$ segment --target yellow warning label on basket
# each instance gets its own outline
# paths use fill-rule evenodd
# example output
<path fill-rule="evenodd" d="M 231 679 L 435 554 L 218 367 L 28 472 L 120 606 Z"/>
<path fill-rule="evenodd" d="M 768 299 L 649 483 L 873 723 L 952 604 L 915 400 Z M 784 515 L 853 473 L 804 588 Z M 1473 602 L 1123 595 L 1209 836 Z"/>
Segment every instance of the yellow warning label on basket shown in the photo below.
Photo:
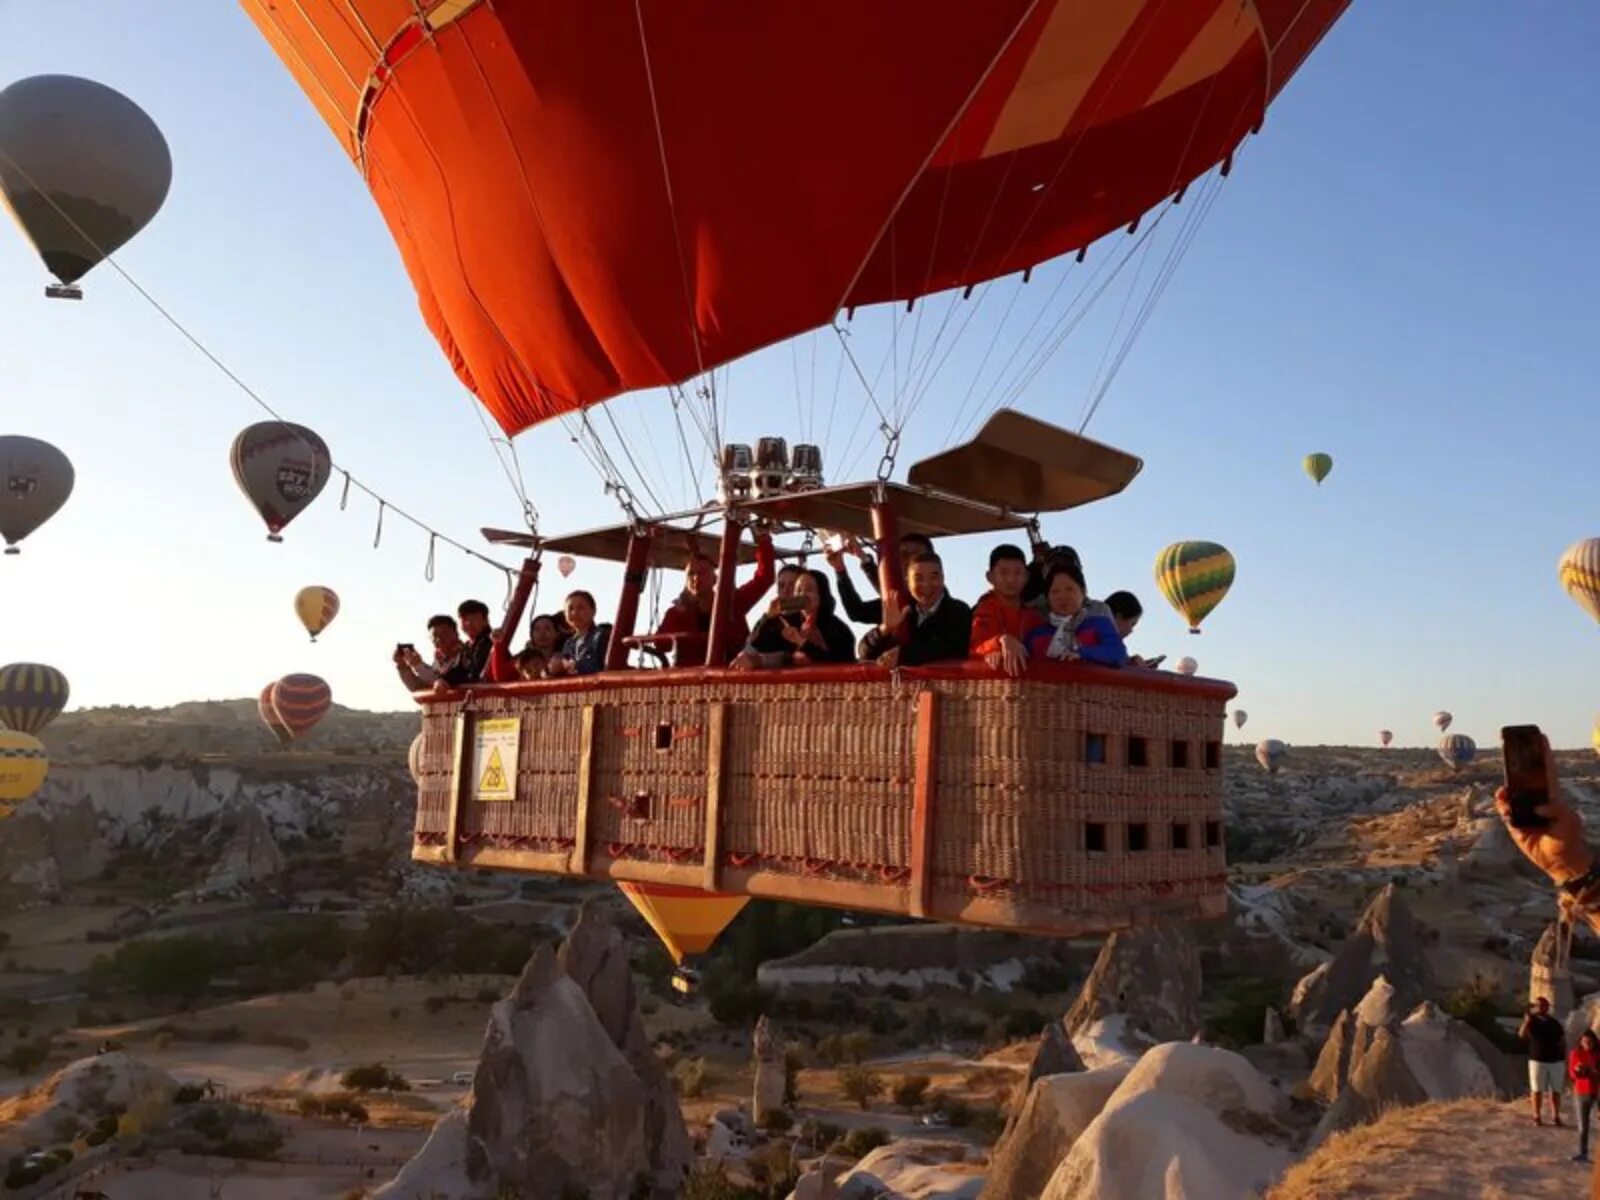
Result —
<path fill-rule="evenodd" d="M 475 726 L 472 778 L 474 782 L 473 799 L 482 802 L 512 802 L 515 798 L 520 718 L 497 718 L 478 721 Z"/>

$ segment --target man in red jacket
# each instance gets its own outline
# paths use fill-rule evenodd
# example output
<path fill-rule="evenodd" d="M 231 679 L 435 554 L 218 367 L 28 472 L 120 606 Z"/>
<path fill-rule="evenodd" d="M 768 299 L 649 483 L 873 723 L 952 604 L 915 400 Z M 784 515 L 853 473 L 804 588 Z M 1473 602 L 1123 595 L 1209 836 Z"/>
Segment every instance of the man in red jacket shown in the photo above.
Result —
<path fill-rule="evenodd" d="M 655 633 L 659 635 L 679 635 L 672 645 L 674 667 L 705 666 L 717 580 L 716 566 L 703 556 L 695 555 L 685 568 L 685 589 L 664 616 Z M 730 617 L 733 627 L 727 644 L 729 656 L 741 650 L 749 636 L 747 616 L 772 585 L 776 574 L 776 557 L 770 534 L 762 529 L 756 539 L 757 562 L 755 572 L 749 580 L 735 589 Z"/>

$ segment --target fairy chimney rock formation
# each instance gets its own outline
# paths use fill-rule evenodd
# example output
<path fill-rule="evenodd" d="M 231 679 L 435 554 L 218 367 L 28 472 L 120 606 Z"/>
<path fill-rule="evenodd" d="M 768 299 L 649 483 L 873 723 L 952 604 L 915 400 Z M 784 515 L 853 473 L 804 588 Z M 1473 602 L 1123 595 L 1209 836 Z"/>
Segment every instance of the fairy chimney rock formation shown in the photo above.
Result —
<path fill-rule="evenodd" d="M 785 1048 L 776 1028 L 765 1015 L 758 1020 L 753 1037 L 753 1049 L 755 1073 L 751 1115 L 758 1128 L 765 1128 L 772 1114 L 786 1111 L 786 1073 Z"/>
<path fill-rule="evenodd" d="M 1420 930 L 1401 894 L 1392 882 L 1384 887 L 1367 907 L 1355 932 L 1338 950 L 1332 960 L 1319 966 L 1297 983 L 1288 1011 L 1303 1034 L 1324 1032 L 1341 1013 L 1362 1003 L 1378 978 L 1384 977 L 1393 993 L 1393 1007 L 1400 1012 L 1408 1011 L 1424 1000 L 1436 998 L 1439 989 L 1426 957 Z"/>
<path fill-rule="evenodd" d="M 1197 941 L 1185 926 L 1168 924 L 1115 932 L 1108 937 L 1092 970 L 1065 1018 L 1066 1032 L 1076 1035 L 1098 1020 L 1117 1014 L 1125 1015 L 1133 1026 L 1159 1041 L 1186 1040 L 1200 1027 L 1201 966 Z"/>

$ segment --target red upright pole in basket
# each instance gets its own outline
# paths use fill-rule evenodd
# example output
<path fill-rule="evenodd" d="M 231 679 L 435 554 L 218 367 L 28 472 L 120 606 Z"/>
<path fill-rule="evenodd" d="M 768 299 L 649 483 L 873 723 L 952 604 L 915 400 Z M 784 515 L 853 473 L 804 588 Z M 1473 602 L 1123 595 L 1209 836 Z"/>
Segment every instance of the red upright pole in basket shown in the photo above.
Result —
<path fill-rule="evenodd" d="M 640 599 L 645 581 L 649 554 L 655 531 L 653 526 L 645 525 L 635 529 L 630 537 L 624 569 L 623 585 L 616 616 L 607 649 L 605 670 L 618 670 L 626 667 L 628 648 L 625 641 L 633 635 Z"/>

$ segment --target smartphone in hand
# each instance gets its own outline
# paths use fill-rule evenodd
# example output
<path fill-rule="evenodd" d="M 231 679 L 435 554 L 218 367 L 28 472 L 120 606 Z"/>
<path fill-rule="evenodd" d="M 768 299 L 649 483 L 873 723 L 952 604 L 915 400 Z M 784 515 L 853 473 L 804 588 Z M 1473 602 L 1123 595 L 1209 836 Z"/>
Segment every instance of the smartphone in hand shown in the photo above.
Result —
<path fill-rule="evenodd" d="M 1550 800 L 1549 790 L 1550 768 L 1547 743 L 1537 725 L 1503 726 L 1501 733 L 1503 764 L 1507 799 L 1510 810 L 1510 824 L 1517 829 L 1541 829 L 1550 826 L 1550 819 L 1535 811 Z"/>

